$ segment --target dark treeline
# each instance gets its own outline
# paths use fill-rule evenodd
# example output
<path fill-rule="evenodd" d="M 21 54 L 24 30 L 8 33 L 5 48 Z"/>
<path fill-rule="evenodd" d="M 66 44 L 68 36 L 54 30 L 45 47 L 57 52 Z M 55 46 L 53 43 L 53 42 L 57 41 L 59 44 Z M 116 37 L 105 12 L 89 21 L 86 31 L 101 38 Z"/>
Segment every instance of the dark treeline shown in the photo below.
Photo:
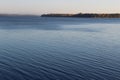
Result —
<path fill-rule="evenodd" d="M 88 13 L 84 14 L 80 13 L 78 14 L 44 14 L 40 16 L 43 17 L 77 17 L 80 18 L 78 17 L 83 18 L 120 18 L 120 14 L 96 14 Z M 25 15 L 11 14 L 0 14 L 0 17 L 41 17 L 38 15 Z"/>
<path fill-rule="evenodd" d="M 80 13 L 81 14 L 43 14 L 42 17 L 74 17 L 87 18 L 120 18 L 120 14 L 91 14 L 93 13 L 89 14 L 89 13 L 84 14 Z"/>

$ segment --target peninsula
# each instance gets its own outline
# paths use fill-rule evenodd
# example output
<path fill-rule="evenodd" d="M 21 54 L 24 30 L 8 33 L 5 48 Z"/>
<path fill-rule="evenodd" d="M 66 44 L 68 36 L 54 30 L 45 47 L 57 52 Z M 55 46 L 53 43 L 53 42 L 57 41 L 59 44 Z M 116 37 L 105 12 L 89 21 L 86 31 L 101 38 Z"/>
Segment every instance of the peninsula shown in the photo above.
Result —
<path fill-rule="evenodd" d="M 85 18 L 120 18 L 120 14 L 96 14 L 88 13 L 82 14 L 84 13 L 81 13 L 77 14 L 44 14 L 40 16 L 43 17 L 72 17 Z"/>
<path fill-rule="evenodd" d="M 38 17 L 36 18 L 41 17 L 70 17 L 83 18 L 120 18 L 120 14 L 119 13 L 117 14 L 99 14 L 93 13 L 95 14 L 91 13 L 87 13 L 83 14 L 84 13 L 80 13 L 78 14 L 50 14 L 36 15 L 30 15 L 24 14 L 26 15 L 16 14 L 0 14 L 0 17 Z"/>

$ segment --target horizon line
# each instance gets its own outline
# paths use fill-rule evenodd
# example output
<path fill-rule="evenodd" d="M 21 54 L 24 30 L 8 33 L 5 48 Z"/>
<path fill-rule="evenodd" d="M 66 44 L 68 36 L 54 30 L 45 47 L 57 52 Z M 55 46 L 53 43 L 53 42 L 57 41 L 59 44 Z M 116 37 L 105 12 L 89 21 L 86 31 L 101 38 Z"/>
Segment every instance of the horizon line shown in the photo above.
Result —
<path fill-rule="evenodd" d="M 11 15 L 16 16 L 40 16 L 44 14 L 116 14 L 120 14 L 120 13 L 112 13 L 114 12 L 108 13 L 102 13 L 104 12 L 100 13 L 95 12 L 97 13 L 93 12 L 95 13 L 89 12 L 91 13 L 85 13 L 79 12 L 81 13 L 49 13 L 37 14 L 31 14 L 27 13 L 29 14 L 25 13 L 26 14 L 18 13 L 0 13 L 0 15 L 1 15 L 5 16 L 3 15 L 10 16 L 10 15 L 13 16 Z"/>

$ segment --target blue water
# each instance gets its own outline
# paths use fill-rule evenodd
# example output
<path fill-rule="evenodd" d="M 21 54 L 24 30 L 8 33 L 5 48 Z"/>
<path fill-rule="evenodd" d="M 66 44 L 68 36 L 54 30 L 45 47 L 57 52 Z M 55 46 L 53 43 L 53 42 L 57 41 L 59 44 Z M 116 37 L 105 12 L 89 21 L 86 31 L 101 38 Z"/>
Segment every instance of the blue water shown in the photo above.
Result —
<path fill-rule="evenodd" d="M 95 18 L 97 19 L 87 18 L 50 18 L 30 17 L 1 17 L 0 20 L 0 80 L 120 80 L 120 19 L 103 19 Z"/>

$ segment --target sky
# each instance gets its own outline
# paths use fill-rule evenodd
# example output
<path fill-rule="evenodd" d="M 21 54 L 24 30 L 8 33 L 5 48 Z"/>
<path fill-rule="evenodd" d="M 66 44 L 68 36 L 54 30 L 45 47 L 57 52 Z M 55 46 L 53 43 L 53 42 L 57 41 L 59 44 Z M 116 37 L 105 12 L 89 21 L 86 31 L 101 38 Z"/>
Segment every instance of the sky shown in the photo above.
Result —
<path fill-rule="evenodd" d="M 0 0 L 0 13 L 13 14 L 33 14 L 40 15 L 38 14 L 56 13 L 81 13 L 79 12 L 84 13 L 120 13 L 120 0 Z"/>

